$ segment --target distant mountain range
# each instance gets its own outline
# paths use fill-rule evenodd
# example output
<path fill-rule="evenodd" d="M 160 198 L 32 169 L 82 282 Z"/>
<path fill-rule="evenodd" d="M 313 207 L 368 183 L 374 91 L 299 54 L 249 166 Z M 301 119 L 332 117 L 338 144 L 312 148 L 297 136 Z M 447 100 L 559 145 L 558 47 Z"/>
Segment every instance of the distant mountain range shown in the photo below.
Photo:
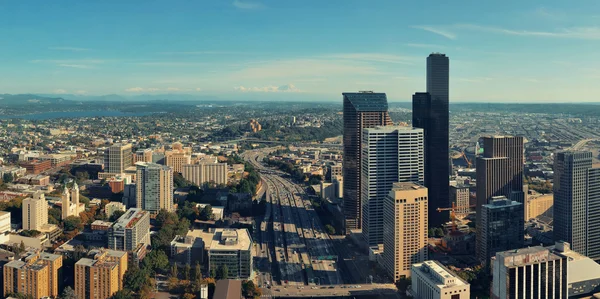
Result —
<path fill-rule="evenodd" d="M 67 104 L 71 105 L 75 104 L 75 101 L 67 100 L 62 97 L 56 97 L 56 95 L 51 97 L 47 96 L 43 96 L 31 94 L 20 94 L 16 95 L 6 94 L 0 94 L 0 106 L 13 106 L 36 105 L 60 105 Z"/>

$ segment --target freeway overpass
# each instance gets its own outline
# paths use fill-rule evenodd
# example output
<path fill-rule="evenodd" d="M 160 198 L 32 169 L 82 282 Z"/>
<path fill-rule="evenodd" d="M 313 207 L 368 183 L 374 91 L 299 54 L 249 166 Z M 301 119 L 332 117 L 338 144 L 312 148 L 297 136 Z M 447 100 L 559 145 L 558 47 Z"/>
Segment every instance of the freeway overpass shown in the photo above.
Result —
<path fill-rule="evenodd" d="M 363 298 L 384 298 L 388 299 L 401 298 L 394 284 L 365 284 L 363 285 L 331 285 L 311 286 L 289 287 L 277 286 L 270 289 L 262 289 L 263 294 L 260 298 L 336 298 L 334 297 L 342 298 L 346 297 L 351 298 L 355 297 L 356 299 Z"/>

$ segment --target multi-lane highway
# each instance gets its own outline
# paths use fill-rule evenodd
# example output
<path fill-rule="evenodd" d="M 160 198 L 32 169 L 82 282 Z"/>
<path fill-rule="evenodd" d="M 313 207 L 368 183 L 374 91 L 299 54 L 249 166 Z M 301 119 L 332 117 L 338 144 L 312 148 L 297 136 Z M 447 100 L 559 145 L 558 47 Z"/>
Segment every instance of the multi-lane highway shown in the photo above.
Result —
<path fill-rule="evenodd" d="M 242 156 L 254 166 L 261 174 L 265 188 L 265 193 L 267 204 L 266 214 L 260 225 L 260 240 L 256 250 L 258 265 L 257 283 L 262 287 L 269 286 L 275 283 L 285 286 L 301 287 L 305 285 L 334 285 L 343 283 L 341 278 L 337 271 L 337 257 L 331 241 L 306 195 L 302 187 L 295 184 L 285 177 L 285 173 L 266 168 L 261 164 L 262 160 L 269 151 L 246 151 Z M 264 271 L 273 272 L 272 276 Z"/>

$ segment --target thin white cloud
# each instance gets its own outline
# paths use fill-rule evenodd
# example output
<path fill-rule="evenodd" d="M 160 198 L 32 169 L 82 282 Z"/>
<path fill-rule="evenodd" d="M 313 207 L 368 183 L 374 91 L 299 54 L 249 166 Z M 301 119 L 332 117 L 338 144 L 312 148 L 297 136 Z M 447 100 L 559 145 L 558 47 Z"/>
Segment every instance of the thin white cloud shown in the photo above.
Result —
<path fill-rule="evenodd" d="M 258 9 L 266 7 L 261 3 L 257 2 L 243 1 L 236 0 L 232 3 L 236 8 L 241 9 L 249 9 L 247 10 L 254 9 Z"/>
<path fill-rule="evenodd" d="M 432 33 L 437 34 L 452 40 L 456 39 L 456 34 L 450 32 L 445 29 L 437 27 L 431 26 L 417 25 L 419 26 L 411 26 L 412 28 L 424 30 Z"/>
<path fill-rule="evenodd" d="M 283 85 L 278 87 L 276 86 L 253 87 L 246 87 L 242 86 L 234 87 L 234 90 L 242 92 L 302 92 L 295 85 L 291 84 L 286 84 L 288 85 Z"/>
<path fill-rule="evenodd" d="M 531 36 L 557 38 L 575 39 L 592 40 L 600 40 L 600 27 L 580 27 L 562 28 L 555 31 L 542 31 L 520 30 L 509 29 L 498 27 L 485 26 L 473 24 L 459 24 L 454 27 L 461 29 L 483 32 L 522 36 Z"/>
<path fill-rule="evenodd" d="M 77 95 L 82 95 L 87 94 L 87 91 L 83 90 L 77 90 L 73 93 Z"/>
<path fill-rule="evenodd" d="M 68 92 L 64 89 L 56 89 L 51 93 L 58 94 L 65 94 Z"/>
<path fill-rule="evenodd" d="M 73 68 L 84 69 L 88 69 L 92 67 L 88 65 L 78 64 L 58 64 L 58 66 L 63 67 Z"/>
<path fill-rule="evenodd" d="M 87 48 L 73 47 L 51 47 L 48 49 L 52 50 L 65 51 L 77 52 L 87 51 L 91 50 Z"/>
<path fill-rule="evenodd" d="M 195 91 L 199 92 L 203 90 L 200 88 L 195 88 Z"/>
<path fill-rule="evenodd" d="M 147 88 L 146 91 L 150 92 L 154 92 L 159 91 L 161 90 L 158 88 Z"/>
<path fill-rule="evenodd" d="M 126 92 L 141 92 L 145 91 L 145 89 L 141 87 L 133 87 L 131 88 L 125 89 Z"/>
<path fill-rule="evenodd" d="M 143 66 L 150 66 L 169 67 L 191 67 L 207 65 L 207 63 L 189 62 L 178 62 L 160 61 L 157 61 L 153 62 L 137 62 L 132 64 Z"/>
<path fill-rule="evenodd" d="M 178 91 L 181 89 L 174 87 L 169 87 L 165 90 L 170 91 Z"/>

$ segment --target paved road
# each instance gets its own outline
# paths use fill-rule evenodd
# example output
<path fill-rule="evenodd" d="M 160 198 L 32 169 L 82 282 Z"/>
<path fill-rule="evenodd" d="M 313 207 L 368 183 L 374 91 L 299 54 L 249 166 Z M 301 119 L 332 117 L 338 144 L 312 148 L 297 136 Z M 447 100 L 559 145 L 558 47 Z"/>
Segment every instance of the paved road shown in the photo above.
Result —
<path fill-rule="evenodd" d="M 303 189 L 286 178 L 286 173 L 266 168 L 261 163 L 264 157 L 268 154 L 269 150 L 258 150 L 243 153 L 242 157 L 251 163 L 260 173 L 266 185 L 267 214 L 261 223 L 261 238 L 258 251 L 258 260 L 271 262 L 276 267 L 275 276 L 264 278 L 264 271 L 269 268 L 262 264 L 258 265 L 257 283 L 263 287 L 267 281 L 277 281 L 282 285 L 292 287 L 301 287 L 307 284 L 322 284 L 333 285 L 343 283 L 337 269 L 337 258 L 331 241 Z"/>
<path fill-rule="evenodd" d="M 365 285 L 338 285 L 322 286 L 288 287 L 287 288 L 281 287 L 275 287 L 270 290 L 265 290 L 266 294 L 265 298 L 269 298 L 269 295 L 274 297 L 281 296 L 306 297 L 314 298 L 315 297 L 340 296 L 378 295 L 382 298 L 394 299 L 395 298 L 401 298 L 394 284 L 367 284 Z"/>

